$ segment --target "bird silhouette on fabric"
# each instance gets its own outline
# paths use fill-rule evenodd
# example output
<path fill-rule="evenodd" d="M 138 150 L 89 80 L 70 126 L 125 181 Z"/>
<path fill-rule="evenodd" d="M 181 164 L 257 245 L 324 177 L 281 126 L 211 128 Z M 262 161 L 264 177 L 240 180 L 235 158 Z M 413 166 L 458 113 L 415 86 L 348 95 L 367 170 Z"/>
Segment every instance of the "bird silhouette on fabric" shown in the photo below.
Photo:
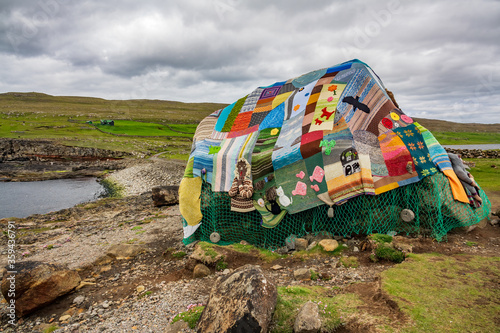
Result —
<path fill-rule="evenodd" d="M 370 111 L 369 107 L 367 105 L 360 102 L 359 101 L 359 96 L 354 97 L 352 96 L 346 96 L 348 97 L 344 97 L 342 101 L 353 106 L 353 111 L 357 111 L 355 110 L 358 109 L 366 113 L 369 113 Z"/>

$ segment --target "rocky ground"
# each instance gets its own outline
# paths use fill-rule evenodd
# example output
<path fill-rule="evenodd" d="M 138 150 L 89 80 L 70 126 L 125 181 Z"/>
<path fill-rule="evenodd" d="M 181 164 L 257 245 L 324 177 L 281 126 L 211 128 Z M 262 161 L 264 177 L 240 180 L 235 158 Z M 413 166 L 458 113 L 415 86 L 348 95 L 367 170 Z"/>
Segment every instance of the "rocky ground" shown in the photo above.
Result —
<path fill-rule="evenodd" d="M 356 257 L 361 265 L 357 268 L 344 268 L 337 257 L 314 256 L 297 258 L 292 251 L 283 258 L 271 262 L 265 261 L 255 254 L 227 253 L 228 267 L 221 271 L 210 266 L 211 274 L 202 278 L 193 279 L 193 271 L 196 261 L 190 257 L 194 250 L 194 243 L 186 247 L 182 242 L 182 226 L 178 205 L 159 207 L 153 207 L 150 190 L 152 186 L 178 184 L 183 174 L 183 164 L 155 159 L 133 163 L 123 170 L 115 172 L 111 177 L 126 188 L 128 196 L 122 199 L 105 199 L 44 215 L 36 215 L 15 221 L 18 236 L 16 247 L 18 260 L 63 264 L 78 271 L 82 281 L 77 289 L 39 310 L 19 320 L 16 329 L 8 324 L 6 301 L 0 303 L 1 332 L 42 332 L 52 325 L 58 326 L 57 332 L 168 332 L 172 318 L 191 304 L 206 304 L 211 287 L 219 276 L 229 274 L 235 269 L 247 263 L 257 264 L 280 286 L 304 284 L 326 286 L 333 294 L 347 291 L 363 293 L 352 289 L 352 282 L 365 282 L 367 287 L 377 279 L 378 274 L 395 264 L 384 262 L 374 263 L 369 260 L 370 251 L 362 251 L 362 242 L 366 239 L 360 236 L 347 239 L 337 238 L 346 248 L 342 255 Z M 469 232 L 461 231 L 450 233 L 446 242 L 437 243 L 433 239 L 420 237 L 411 239 L 414 252 L 435 252 L 449 254 L 466 253 L 496 256 L 500 248 L 500 228 L 486 223 Z M 294 274 L 301 268 L 312 269 L 329 278 L 306 282 L 297 280 Z M 7 257 L 7 240 L 5 236 L 0 242 L 0 262 L 5 265 Z M 8 221 L 0 219 L 0 227 L 5 231 Z M 466 246 L 469 241 L 475 242 L 477 246 Z M 182 326 L 182 331 L 191 332 L 189 328 Z M 132 254 L 128 247 L 136 245 Z M 390 310 L 389 305 L 377 304 Z"/>

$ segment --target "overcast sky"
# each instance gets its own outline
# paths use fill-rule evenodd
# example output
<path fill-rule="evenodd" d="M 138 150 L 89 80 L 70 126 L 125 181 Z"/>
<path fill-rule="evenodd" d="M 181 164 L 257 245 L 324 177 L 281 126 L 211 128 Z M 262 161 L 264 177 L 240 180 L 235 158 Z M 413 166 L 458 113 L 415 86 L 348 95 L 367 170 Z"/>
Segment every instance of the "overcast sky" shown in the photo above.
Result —
<path fill-rule="evenodd" d="M 191 102 L 216 102 L 231 103 L 260 86 L 264 86 L 355 58 L 360 59 L 372 67 L 395 97 L 403 111 L 411 116 L 465 122 L 500 123 L 500 1 L 487 0 L 413 1 L 350 1 L 188 0 L 176 1 L 154 0 L 32 0 L 1 0 L 0 5 L 0 92 L 41 92 L 53 95 L 72 95 L 119 99 L 145 98 Z"/>

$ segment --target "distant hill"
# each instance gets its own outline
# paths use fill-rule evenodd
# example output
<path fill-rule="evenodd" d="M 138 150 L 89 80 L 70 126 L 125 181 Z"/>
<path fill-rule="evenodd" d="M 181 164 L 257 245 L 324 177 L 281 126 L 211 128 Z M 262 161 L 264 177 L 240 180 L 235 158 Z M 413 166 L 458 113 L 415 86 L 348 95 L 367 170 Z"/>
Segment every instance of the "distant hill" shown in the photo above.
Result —
<path fill-rule="evenodd" d="M 7 113 L 11 112 L 18 113 L 43 113 L 62 116 L 85 118 L 126 119 L 174 123 L 196 123 L 214 111 L 226 106 L 228 104 L 214 103 L 186 103 L 174 101 L 140 99 L 134 100 L 108 100 L 99 98 L 70 96 L 55 96 L 33 92 L 26 93 L 11 92 L 0 94 L 0 113 Z"/>
<path fill-rule="evenodd" d="M 495 132 L 500 133 L 500 123 L 494 124 L 467 123 L 457 123 L 448 121 L 431 119 L 417 118 L 413 118 L 413 119 L 432 132 Z"/>

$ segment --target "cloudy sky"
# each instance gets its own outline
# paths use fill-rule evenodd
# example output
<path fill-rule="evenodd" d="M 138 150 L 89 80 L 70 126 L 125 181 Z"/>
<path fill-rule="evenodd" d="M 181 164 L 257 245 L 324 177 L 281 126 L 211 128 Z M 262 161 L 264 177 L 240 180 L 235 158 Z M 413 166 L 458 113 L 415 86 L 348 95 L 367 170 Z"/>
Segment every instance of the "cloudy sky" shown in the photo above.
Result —
<path fill-rule="evenodd" d="M 216 102 L 231 103 L 260 86 L 264 86 L 355 58 L 365 61 L 381 78 L 387 88 L 393 91 L 400 106 L 410 116 L 440 119 L 463 122 L 500 123 L 500 0 L 405 1 L 401 0 L 376 1 L 288 0 L 267 1 L 261 0 L 141 0 L 2 0 L 0 4 L 0 92 L 41 92 L 53 95 L 73 95 L 120 99 L 146 98 L 192 102 Z"/>

